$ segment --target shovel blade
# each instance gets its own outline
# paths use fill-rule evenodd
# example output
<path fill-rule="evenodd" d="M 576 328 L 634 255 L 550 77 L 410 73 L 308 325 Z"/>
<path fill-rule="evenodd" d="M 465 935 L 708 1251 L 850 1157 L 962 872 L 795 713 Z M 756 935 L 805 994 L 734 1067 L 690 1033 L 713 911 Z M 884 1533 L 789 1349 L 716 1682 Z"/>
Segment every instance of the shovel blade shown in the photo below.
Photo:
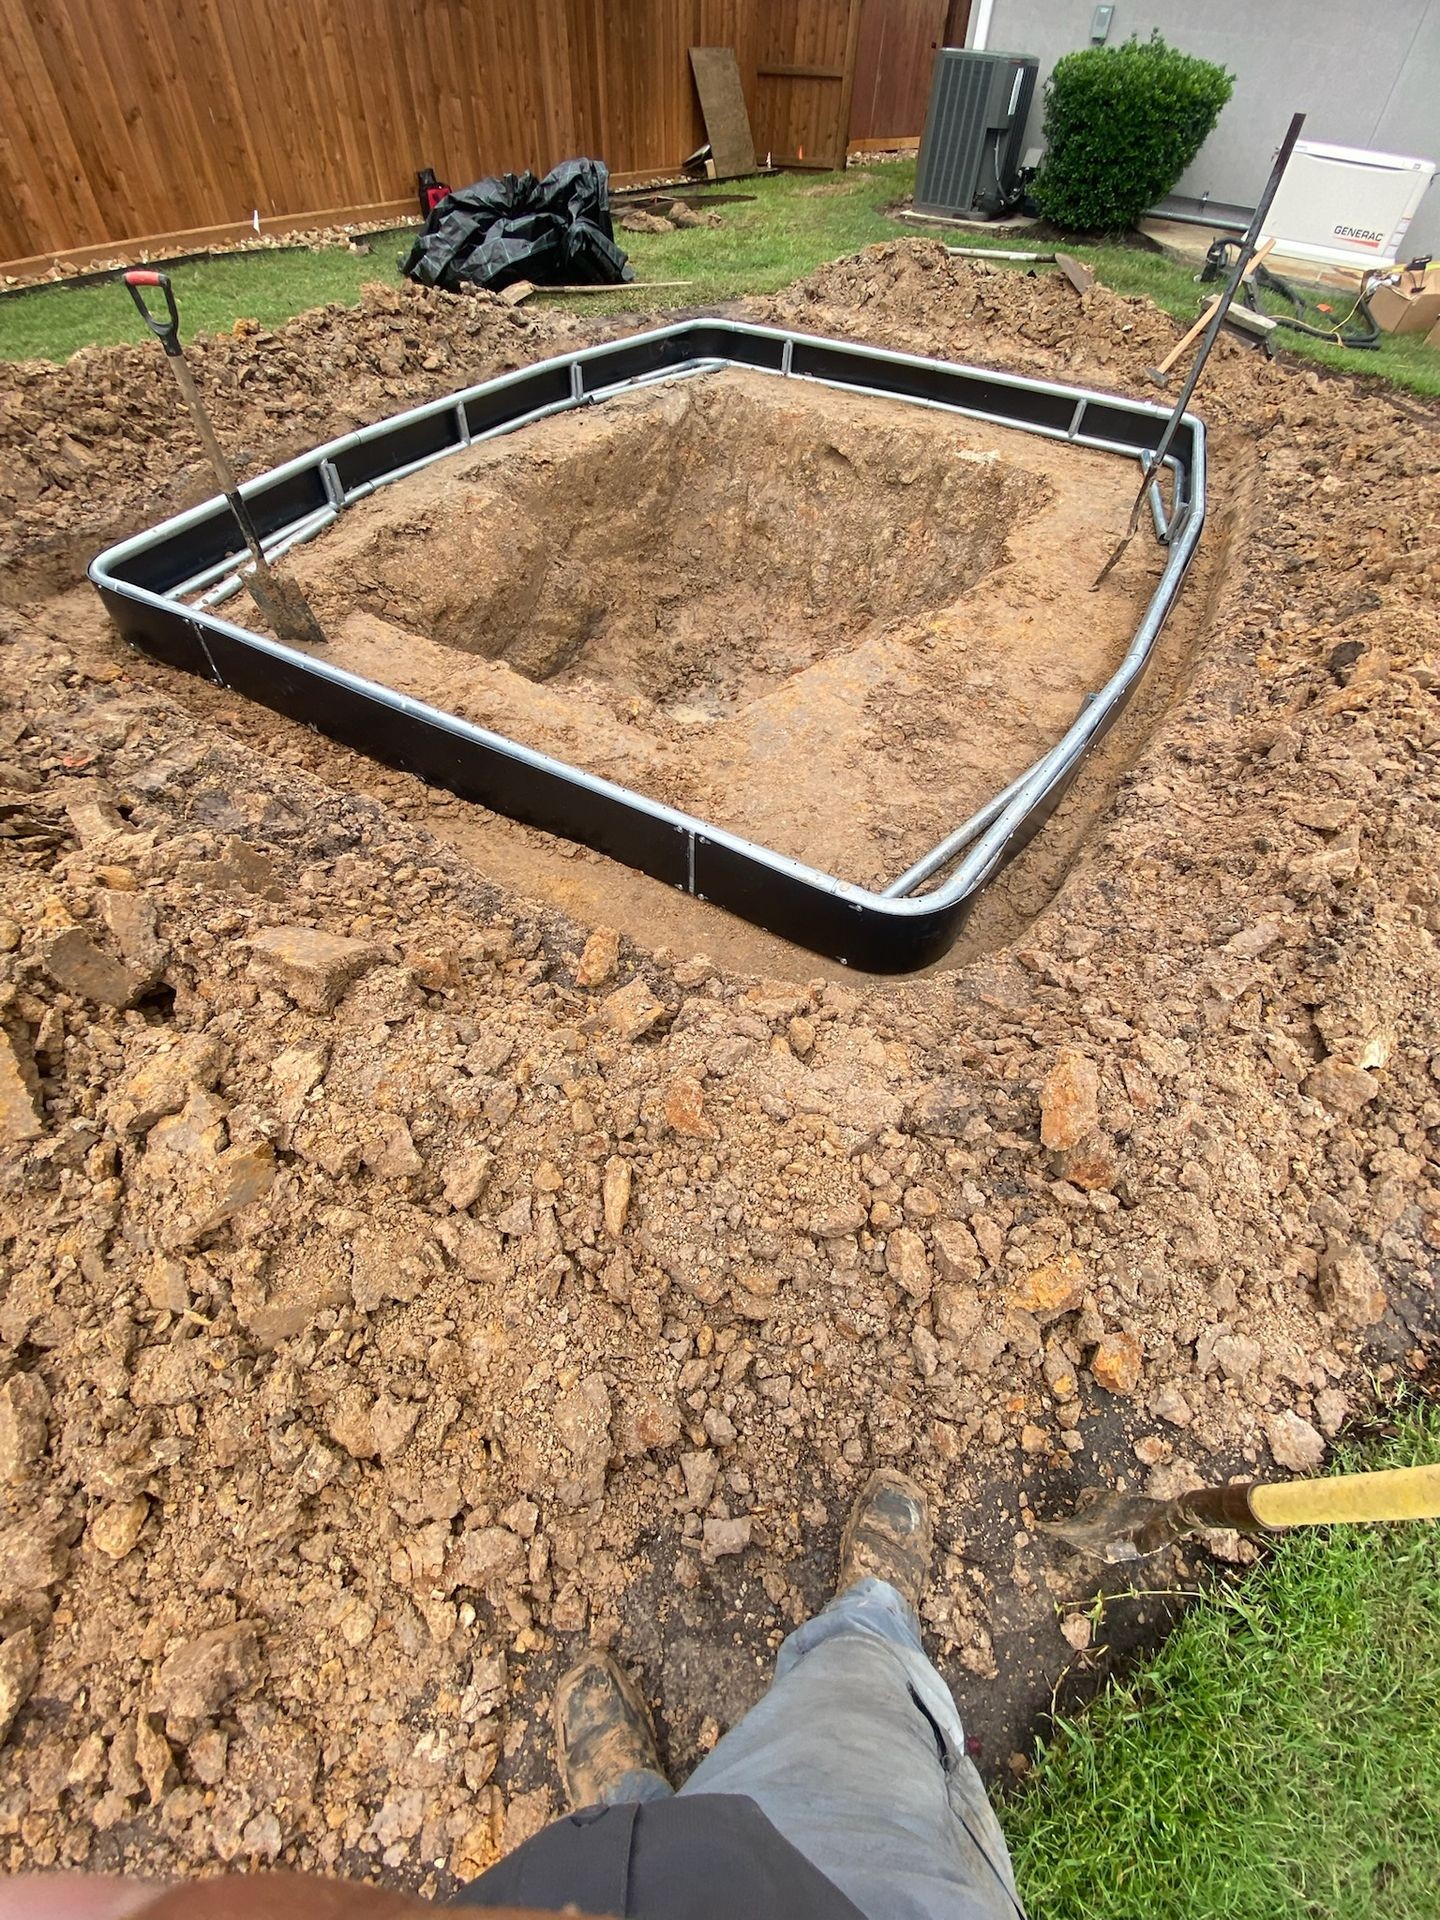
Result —
<path fill-rule="evenodd" d="M 1170 1502 L 1127 1493 L 1109 1493 L 1092 1488 L 1082 1495 L 1075 1514 L 1068 1519 L 1038 1523 L 1039 1529 L 1073 1551 L 1106 1564 L 1119 1564 L 1137 1560 L 1160 1549 L 1170 1536 L 1154 1524 L 1172 1507 Z M 1152 1544 L 1141 1541 L 1147 1530 L 1164 1536 Z"/>
<path fill-rule="evenodd" d="M 325 645 L 326 637 L 303 591 L 297 583 L 277 574 L 272 569 L 255 566 L 246 577 L 251 595 L 274 629 L 277 637 L 288 644 L 300 646 Z"/>

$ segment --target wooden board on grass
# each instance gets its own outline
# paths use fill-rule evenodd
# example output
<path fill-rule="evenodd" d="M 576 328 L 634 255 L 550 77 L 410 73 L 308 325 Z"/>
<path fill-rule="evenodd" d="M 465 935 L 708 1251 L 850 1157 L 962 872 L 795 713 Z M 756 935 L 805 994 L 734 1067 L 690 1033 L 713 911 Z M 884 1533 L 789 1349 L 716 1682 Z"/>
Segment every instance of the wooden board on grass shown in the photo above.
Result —
<path fill-rule="evenodd" d="M 735 50 L 728 47 L 690 47 L 689 54 L 717 178 L 735 177 L 756 171 L 756 153 Z"/>

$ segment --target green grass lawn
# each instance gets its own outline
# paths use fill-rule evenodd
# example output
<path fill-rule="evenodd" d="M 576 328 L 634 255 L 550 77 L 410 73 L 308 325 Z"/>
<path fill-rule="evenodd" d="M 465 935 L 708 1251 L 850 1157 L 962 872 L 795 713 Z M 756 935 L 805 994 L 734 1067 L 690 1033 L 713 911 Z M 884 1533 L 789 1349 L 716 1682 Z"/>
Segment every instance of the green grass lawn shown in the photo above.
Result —
<path fill-rule="evenodd" d="M 182 340 L 229 329 L 242 316 L 269 326 L 282 324 L 297 313 L 335 301 L 355 305 L 366 282 L 399 279 L 395 264 L 400 245 L 387 237 L 367 256 L 354 255 L 345 246 L 222 256 L 177 266 L 170 272 L 181 315 Z M 127 290 L 117 281 L 71 286 L 59 282 L 25 295 L 0 298 L 0 359 L 42 358 L 61 361 L 81 347 L 149 339 Z M 146 301 L 163 313 L 163 297 L 150 288 Z"/>
<path fill-rule="evenodd" d="M 1001 1810 L 1031 1920 L 1434 1920 L 1440 1900 L 1440 1523 L 1288 1534 L 1251 1577 L 1194 1605 L 1152 1661 L 1127 1682 L 1113 1686 L 1042 1748 L 1027 1785 Z M 1413 1407 L 1398 1416 L 1394 1438 L 1355 1465 L 1394 1466 L 1440 1460 L 1440 1411 Z"/>
<path fill-rule="evenodd" d="M 720 208 L 724 226 L 622 236 L 640 281 L 681 280 L 689 285 L 648 294 L 641 288 L 567 301 L 549 296 L 546 301 L 593 314 L 645 307 L 702 306 L 749 293 L 771 293 L 823 263 L 878 241 L 927 234 L 969 245 L 985 245 L 986 235 L 896 221 L 886 211 L 913 188 L 914 161 L 892 161 L 848 169 L 843 175 L 787 174 L 739 182 L 727 190 L 754 196 Z M 374 239 L 370 256 L 355 256 L 344 248 L 222 257 L 179 267 L 173 273 L 185 336 L 228 328 L 241 316 L 274 326 L 297 312 L 332 301 L 355 302 L 367 281 L 398 279 L 396 261 L 406 241 L 389 234 Z M 82 288 L 50 287 L 0 302 L 0 359 L 63 358 L 83 346 L 145 337 L 122 287 L 106 284 Z M 1071 251 L 1094 265 L 1101 280 L 1119 292 L 1145 294 L 1186 323 L 1195 316 L 1202 295 L 1192 269 L 1141 249 L 1077 243 Z M 1352 372 L 1379 375 L 1424 394 L 1440 394 L 1440 354 L 1415 337 L 1387 337 L 1377 352 L 1353 352 L 1291 334 L 1285 347 Z M 994 246 L 1024 247 L 1024 237 L 996 235 Z"/>

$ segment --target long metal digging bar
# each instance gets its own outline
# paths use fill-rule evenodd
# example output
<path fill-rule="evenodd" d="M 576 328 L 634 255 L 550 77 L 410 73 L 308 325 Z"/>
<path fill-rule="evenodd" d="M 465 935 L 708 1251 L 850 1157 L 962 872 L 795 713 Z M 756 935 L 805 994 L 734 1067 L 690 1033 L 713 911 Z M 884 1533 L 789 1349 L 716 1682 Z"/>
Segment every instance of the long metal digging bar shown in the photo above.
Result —
<path fill-rule="evenodd" d="M 1242 241 L 1226 286 L 1214 308 L 1189 373 L 1158 444 L 1150 458 L 1132 509 L 1127 530 L 1092 584 L 1092 591 L 1097 590 L 1120 560 L 1139 527 L 1153 473 L 1158 472 L 1181 423 L 1236 292 L 1256 250 L 1263 224 L 1305 121 L 1305 113 L 1295 113 L 1280 147 L 1272 171 Z"/>
<path fill-rule="evenodd" d="M 253 558 L 253 569 L 247 582 L 255 600 L 281 640 L 296 646 L 324 645 L 327 639 L 299 584 L 273 572 L 232 467 L 216 435 L 180 346 L 178 309 L 169 277 L 154 269 L 136 269 L 125 272 L 123 280 L 146 326 L 159 338 L 219 484 Z M 163 319 L 147 306 L 142 288 L 159 288 L 164 294 L 168 314 Z"/>

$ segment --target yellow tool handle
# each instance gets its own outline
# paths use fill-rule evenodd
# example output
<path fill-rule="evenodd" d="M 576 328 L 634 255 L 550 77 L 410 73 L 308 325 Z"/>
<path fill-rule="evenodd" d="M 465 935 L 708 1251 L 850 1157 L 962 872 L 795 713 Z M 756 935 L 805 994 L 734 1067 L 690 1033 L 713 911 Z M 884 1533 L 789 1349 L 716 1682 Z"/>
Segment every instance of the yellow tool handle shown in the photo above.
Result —
<path fill-rule="evenodd" d="M 1414 1520 L 1440 1517 L 1440 1464 L 1254 1486 L 1250 1489 L 1251 1510 L 1264 1525 L 1278 1528 L 1310 1524 Z"/>

